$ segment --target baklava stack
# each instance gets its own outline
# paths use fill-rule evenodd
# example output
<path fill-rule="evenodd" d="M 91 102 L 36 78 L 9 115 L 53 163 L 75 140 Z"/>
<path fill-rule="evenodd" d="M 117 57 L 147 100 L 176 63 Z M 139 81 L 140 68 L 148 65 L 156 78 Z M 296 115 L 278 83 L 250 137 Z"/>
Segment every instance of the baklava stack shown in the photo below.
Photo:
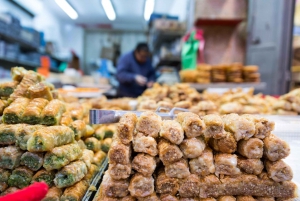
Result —
<path fill-rule="evenodd" d="M 242 71 L 243 65 L 240 63 L 234 63 L 232 64 L 228 66 L 227 65 L 226 72 L 227 82 L 241 83 L 243 82 L 242 75 Z"/>
<path fill-rule="evenodd" d="M 226 82 L 226 65 L 215 65 L 217 66 L 212 66 L 212 82 Z"/>
<path fill-rule="evenodd" d="M 282 159 L 288 156 L 290 152 L 288 144 L 271 133 L 275 124 L 264 118 L 250 115 L 242 115 L 232 114 L 221 116 L 213 114 L 202 117 L 192 113 L 178 113 L 176 120 L 163 120 L 153 112 L 145 112 L 138 118 L 130 112 L 121 118 L 113 144 L 109 152 L 109 168 L 104 177 L 95 201 L 122 200 L 160 200 L 164 201 L 181 200 L 283 200 L 296 197 L 297 186 L 291 181 L 293 175 L 292 170 Z"/>
<path fill-rule="evenodd" d="M 106 154 L 93 146 L 87 147 L 93 150 L 92 151 L 86 148 L 90 143 L 84 143 L 81 139 L 89 140 L 94 133 L 94 129 L 86 123 L 90 105 L 77 103 L 67 104 L 54 97 L 54 89 L 50 84 L 44 83 L 43 78 L 38 74 L 32 71 L 27 71 L 22 68 L 12 68 L 12 74 L 13 80 L 19 84 L 9 90 L 3 86 L 10 86 L 7 83 L 3 84 L 1 89 L 4 94 L 9 105 L 4 109 L 2 118 L 3 124 L 0 124 L 0 191 L 2 195 L 16 191 L 25 187 L 36 181 L 43 181 L 47 183 L 50 189 L 44 200 L 80 200 L 88 188 L 90 181 L 98 170 L 97 165 L 101 164 Z"/>
<path fill-rule="evenodd" d="M 211 66 L 207 64 L 200 64 L 198 65 L 197 66 L 197 78 L 196 82 L 199 83 L 210 83 L 211 81 Z"/>
<path fill-rule="evenodd" d="M 275 101 L 273 105 L 273 110 L 274 114 L 281 115 L 298 115 L 300 112 L 300 89 L 296 89 L 284 95 L 279 98 L 279 100 Z"/>
<path fill-rule="evenodd" d="M 260 78 L 259 67 L 257 66 L 244 66 L 243 69 L 243 74 L 244 82 L 260 82 Z"/>

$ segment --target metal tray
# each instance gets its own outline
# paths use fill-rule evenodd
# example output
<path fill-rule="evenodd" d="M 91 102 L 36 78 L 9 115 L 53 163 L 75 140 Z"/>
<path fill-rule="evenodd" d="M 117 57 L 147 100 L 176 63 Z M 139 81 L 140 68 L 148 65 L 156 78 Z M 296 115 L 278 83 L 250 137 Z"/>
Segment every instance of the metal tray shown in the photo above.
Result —
<path fill-rule="evenodd" d="M 94 186 L 97 188 L 95 189 L 100 189 L 99 188 L 102 178 L 104 172 L 107 168 L 108 164 L 108 159 L 107 156 L 100 167 L 99 171 L 94 177 L 90 184 L 90 186 Z M 98 190 L 96 191 L 94 191 L 90 190 L 90 187 L 89 187 L 82 200 L 83 201 L 92 201 L 94 199 L 96 192 L 98 192 Z"/>

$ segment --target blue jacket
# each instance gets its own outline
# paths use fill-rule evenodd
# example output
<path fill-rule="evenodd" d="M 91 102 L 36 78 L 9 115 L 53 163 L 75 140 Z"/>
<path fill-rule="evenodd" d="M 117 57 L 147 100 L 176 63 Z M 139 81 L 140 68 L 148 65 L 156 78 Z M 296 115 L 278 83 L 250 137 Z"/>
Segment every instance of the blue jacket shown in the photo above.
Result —
<path fill-rule="evenodd" d="M 121 56 L 121 57 L 118 62 L 117 69 L 117 78 L 120 84 L 119 85 L 118 94 L 121 96 L 132 97 L 136 97 L 142 94 L 143 92 L 146 88 L 146 86 L 141 86 L 136 83 L 135 78 L 136 75 L 141 75 L 147 78 L 148 82 L 153 81 L 155 81 L 155 71 L 152 65 L 150 57 L 145 63 L 138 63 L 135 58 L 134 53 L 133 51 Z"/>

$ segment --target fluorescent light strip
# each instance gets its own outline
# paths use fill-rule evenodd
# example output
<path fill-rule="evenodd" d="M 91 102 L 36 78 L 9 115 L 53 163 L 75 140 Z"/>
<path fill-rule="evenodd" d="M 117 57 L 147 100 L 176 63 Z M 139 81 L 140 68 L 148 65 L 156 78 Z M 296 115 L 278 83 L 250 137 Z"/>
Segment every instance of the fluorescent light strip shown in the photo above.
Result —
<path fill-rule="evenodd" d="M 58 5 L 70 18 L 74 20 L 78 18 L 78 15 L 74 8 L 65 0 L 55 0 L 55 1 Z"/>
<path fill-rule="evenodd" d="M 116 18 L 116 14 L 112 5 L 111 1 L 109 0 L 102 0 L 101 2 L 105 12 L 107 16 L 110 21 L 114 21 Z"/>
<path fill-rule="evenodd" d="M 144 13 L 144 19 L 147 21 L 149 21 L 151 14 L 153 13 L 155 4 L 155 0 L 146 0 L 145 4 Z"/>

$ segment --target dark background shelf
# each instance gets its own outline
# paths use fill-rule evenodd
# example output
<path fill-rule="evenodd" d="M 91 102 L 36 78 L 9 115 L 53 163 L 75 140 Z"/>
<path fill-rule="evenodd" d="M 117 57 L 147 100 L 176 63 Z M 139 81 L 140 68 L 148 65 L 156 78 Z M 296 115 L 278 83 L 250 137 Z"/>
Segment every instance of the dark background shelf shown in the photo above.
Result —
<path fill-rule="evenodd" d="M 10 69 L 11 67 L 20 66 L 21 66 L 29 70 L 36 70 L 37 66 L 38 68 L 40 64 L 38 63 L 23 61 L 18 60 L 16 59 L 4 57 L 0 56 L 0 66 L 6 68 L 6 69 Z"/>

